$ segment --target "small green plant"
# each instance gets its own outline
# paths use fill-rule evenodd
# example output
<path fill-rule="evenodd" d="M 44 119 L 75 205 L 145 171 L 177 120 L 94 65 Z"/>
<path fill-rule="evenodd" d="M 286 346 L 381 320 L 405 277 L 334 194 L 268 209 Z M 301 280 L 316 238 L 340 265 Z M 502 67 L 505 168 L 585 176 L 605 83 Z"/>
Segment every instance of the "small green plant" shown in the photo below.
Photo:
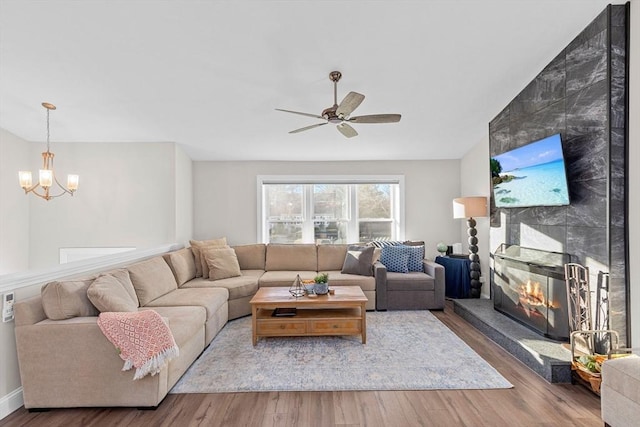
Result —
<path fill-rule="evenodd" d="M 314 282 L 317 283 L 327 283 L 328 281 L 328 274 L 326 273 L 321 273 L 314 278 Z"/>

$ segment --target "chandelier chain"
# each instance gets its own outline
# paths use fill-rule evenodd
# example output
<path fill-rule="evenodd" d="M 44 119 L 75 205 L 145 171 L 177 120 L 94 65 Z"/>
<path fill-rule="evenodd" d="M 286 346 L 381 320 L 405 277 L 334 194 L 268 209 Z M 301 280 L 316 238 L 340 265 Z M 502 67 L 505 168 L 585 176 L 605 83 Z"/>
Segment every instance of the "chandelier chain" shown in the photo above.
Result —
<path fill-rule="evenodd" d="M 51 151 L 50 150 L 50 126 L 49 117 L 50 111 L 51 110 L 47 109 L 47 152 Z"/>

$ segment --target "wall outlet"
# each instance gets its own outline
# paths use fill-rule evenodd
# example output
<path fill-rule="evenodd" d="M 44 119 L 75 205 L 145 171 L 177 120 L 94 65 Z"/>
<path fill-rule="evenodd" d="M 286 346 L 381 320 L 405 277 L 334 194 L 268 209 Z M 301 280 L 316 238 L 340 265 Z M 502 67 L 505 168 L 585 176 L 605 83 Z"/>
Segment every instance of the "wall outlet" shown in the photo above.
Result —
<path fill-rule="evenodd" d="M 2 308 L 2 318 L 3 322 L 8 322 L 14 320 L 14 312 L 13 308 L 14 300 L 14 292 L 4 293 L 2 300 L 3 301 Z"/>

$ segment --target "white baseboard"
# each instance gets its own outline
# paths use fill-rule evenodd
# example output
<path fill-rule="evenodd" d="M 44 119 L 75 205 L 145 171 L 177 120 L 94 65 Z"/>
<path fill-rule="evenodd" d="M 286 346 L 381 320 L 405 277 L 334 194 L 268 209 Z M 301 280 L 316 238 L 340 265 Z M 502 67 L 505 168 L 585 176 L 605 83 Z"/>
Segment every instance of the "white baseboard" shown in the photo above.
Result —
<path fill-rule="evenodd" d="M 24 402 L 23 400 L 22 387 L 19 388 L 4 396 L 0 398 L 0 420 L 1 420 L 16 410 L 23 406 Z"/>

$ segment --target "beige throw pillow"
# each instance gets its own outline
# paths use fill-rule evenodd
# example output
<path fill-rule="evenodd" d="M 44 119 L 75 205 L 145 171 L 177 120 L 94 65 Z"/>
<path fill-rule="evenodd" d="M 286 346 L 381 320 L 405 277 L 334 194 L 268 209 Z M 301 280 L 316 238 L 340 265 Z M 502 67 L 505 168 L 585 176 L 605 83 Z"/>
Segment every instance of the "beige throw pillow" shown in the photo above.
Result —
<path fill-rule="evenodd" d="M 130 277 L 128 270 L 124 268 L 120 268 L 106 272 L 100 275 L 110 275 L 114 277 L 122 286 L 127 292 L 131 298 L 131 299 L 138 307 L 139 301 L 136 292 Z"/>
<path fill-rule="evenodd" d="M 366 246 L 350 245 L 347 251 L 341 273 L 348 274 L 352 274 L 366 276 L 372 276 L 372 268 L 374 251 L 373 247 Z"/>
<path fill-rule="evenodd" d="M 190 248 L 184 248 L 177 251 L 171 252 L 164 255 L 163 256 L 171 269 L 175 277 L 179 287 L 196 277 L 196 272 L 195 261 L 192 249 Z"/>
<path fill-rule="evenodd" d="M 127 267 L 130 277 L 139 301 L 140 306 L 145 306 L 151 301 L 177 289 L 177 283 L 173 274 L 170 268 L 162 256 L 158 256 L 133 264 Z"/>
<path fill-rule="evenodd" d="M 235 251 L 231 248 L 207 248 L 202 251 L 202 255 L 208 264 L 209 274 L 209 280 L 218 280 L 232 277 L 236 277 L 241 275 L 240 267 L 238 261 Z"/>
<path fill-rule="evenodd" d="M 42 305 L 45 313 L 50 320 L 62 320 L 74 317 L 93 316 L 98 316 L 98 310 L 92 304 L 87 295 L 87 290 L 96 277 L 94 276 L 89 278 L 83 279 L 50 282 L 43 286 L 41 290 Z"/>
<path fill-rule="evenodd" d="M 89 299 L 100 312 L 135 312 L 138 308 L 138 300 L 134 301 L 129 293 L 117 278 L 109 274 L 105 274 L 98 277 L 88 288 L 87 293 Z"/>
<path fill-rule="evenodd" d="M 202 266 L 203 261 L 201 255 L 201 249 L 206 246 L 212 246 L 223 247 L 227 245 L 226 237 L 221 237 L 223 238 L 199 241 L 195 240 L 190 240 L 190 245 L 191 245 L 194 257 L 196 272 L 196 277 L 203 277 Z"/>

